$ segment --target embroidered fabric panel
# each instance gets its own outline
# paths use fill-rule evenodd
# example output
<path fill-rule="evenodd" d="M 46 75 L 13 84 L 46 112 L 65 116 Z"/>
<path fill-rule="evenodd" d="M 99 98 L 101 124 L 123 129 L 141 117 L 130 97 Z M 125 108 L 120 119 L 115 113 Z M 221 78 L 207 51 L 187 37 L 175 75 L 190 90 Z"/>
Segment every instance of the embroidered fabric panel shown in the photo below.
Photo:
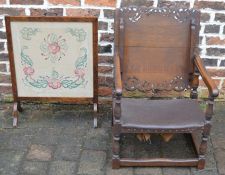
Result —
<path fill-rule="evenodd" d="M 93 97 L 93 34 L 92 23 L 88 23 L 76 22 L 77 23 L 56 22 L 52 23 L 48 22 L 11 22 L 14 55 L 17 85 L 18 91 L 18 96 L 23 97 Z"/>

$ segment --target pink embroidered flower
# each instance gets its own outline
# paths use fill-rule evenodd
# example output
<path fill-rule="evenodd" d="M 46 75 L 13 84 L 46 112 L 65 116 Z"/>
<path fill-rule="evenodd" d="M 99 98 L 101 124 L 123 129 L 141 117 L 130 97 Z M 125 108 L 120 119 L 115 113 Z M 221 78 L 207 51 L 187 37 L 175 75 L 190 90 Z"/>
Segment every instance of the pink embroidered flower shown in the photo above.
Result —
<path fill-rule="evenodd" d="M 33 75 L 34 71 L 34 69 L 32 67 L 28 66 L 29 67 L 24 67 L 23 70 L 25 74 L 25 75 L 29 76 Z"/>
<path fill-rule="evenodd" d="M 43 56 L 45 60 L 49 60 L 48 59 L 53 63 L 54 63 L 60 60 L 64 57 L 66 52 L 68 49 L 67 42 L 66 44 L 66 39 L 61 36 L 54 33 L 51 33 L 47 35 L 48 36 L 44 38 L 43 42 L 41 42 L 40 47 L 41 51 L 41 55 Z"/>
<path fill-rule="evenodd" d="M 61 83 L 59 79 L 50 79 L 52 80 L 48 81 L 48 86 L 54 89 L 57 89 L 61 87 Z"/>
<path fill-rule="evenodd" d="M 76 68 L 74 72 L 76 77 L 78 77 L 78 79 L 82 78 L 80 79 L 84 80 L 85 73 L 85 69 L 83 68 L 77 68 L 77 70 Z"/>
<path fill-rule="evenodd" d="M 50 43 L 48 46 L 49 51 L 53 54 L 57 54 L 60 50 L 60 47 L 58 43 L 56 42 L 52 42 L 54 43 Z"/>

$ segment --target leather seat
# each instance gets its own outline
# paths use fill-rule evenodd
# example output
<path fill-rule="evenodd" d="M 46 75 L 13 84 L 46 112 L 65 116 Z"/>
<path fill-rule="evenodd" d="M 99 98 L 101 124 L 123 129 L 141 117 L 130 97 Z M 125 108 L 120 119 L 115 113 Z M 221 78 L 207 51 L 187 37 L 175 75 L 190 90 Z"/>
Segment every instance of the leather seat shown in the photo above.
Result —
<path fill-rule="evenodd" d="M 159 129 L 171 130 L 176 129 L 183 129 L 202 128 L 205 123 L 205 117 L 203 111 L 201 110 L 197 100 L 187 99 L 182 99 L 160 100 L 136 99 L 126 98 L 122 98 L 121 103 L 121 110 L 122 108 L 121 117 L 121 125 L 124 127 L 134 128 Z"/>

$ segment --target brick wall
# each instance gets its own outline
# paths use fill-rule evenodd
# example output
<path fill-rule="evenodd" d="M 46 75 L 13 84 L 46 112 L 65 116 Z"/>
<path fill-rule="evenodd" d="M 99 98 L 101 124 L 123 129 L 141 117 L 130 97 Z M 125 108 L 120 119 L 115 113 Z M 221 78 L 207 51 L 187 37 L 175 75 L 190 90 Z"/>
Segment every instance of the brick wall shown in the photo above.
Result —
<path fill-rule="evenodd" d="M 202 11 L 201 20 L 200 41 L 199 48 L 200 52 L 206 66 L 210 74 L 215 80 L 221 91 L 221 98 L 225 97 L 225 80 L 224 82 L 225 74 L 225 0 L 166 0 L 89 0 L 0 0 L 0 101 L 4 100 L 8 101 L 12 100 L 11 89 L 10 73 L 6 42 L 6 38 L 4 20 L 4 15 L 22 15 L 33 16 L 37 15 L 60 16 L 75 16 L 82 15 L 87 16 L 91 15 L 99 17 L 99 69 L 99 94 L 101 102 L 110 100 L 111 92 L 111 88 L 113 84 L 113 61 L 114 35 L 113 26 L 114 22 L 113 17 L 113 12 L 116 7 L 131 5 L 141 5 L 157 7 L 174 7 L 178 8 L 182 7 L 189 8 L 198 8 Z M 207 92 L 203 82 L 201 80 L 200 96 L 205 98 Z"/>

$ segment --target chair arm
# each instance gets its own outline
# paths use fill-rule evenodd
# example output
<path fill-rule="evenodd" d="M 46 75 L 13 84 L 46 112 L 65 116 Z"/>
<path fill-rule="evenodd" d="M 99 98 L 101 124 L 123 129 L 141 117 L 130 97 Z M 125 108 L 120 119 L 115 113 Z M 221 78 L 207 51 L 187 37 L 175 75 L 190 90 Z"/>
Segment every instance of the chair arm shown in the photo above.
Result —
<path fill-rule="evenodd" d="M 202 77 L 202 78 L 208 89 L 211 97 L 217 97 L 219 95 L 219 91 L 216 85 L 213 80 L 208 74 L 204 66 L 201 58 L 199 58 L 201 57 L 197 55 L 196 57 L 195 55 L 194 63 L 197 68 L 199 72 Z"/>
<path fill-rule="evenodd" d="M 122 83 L 121 74 L 120 63 L 120 59 L 118 54 L 115 55 L 115 61 L 114 59 L 115 63 L 115 92 L 117 96 L 121 96 L 122 94 Z"/>

